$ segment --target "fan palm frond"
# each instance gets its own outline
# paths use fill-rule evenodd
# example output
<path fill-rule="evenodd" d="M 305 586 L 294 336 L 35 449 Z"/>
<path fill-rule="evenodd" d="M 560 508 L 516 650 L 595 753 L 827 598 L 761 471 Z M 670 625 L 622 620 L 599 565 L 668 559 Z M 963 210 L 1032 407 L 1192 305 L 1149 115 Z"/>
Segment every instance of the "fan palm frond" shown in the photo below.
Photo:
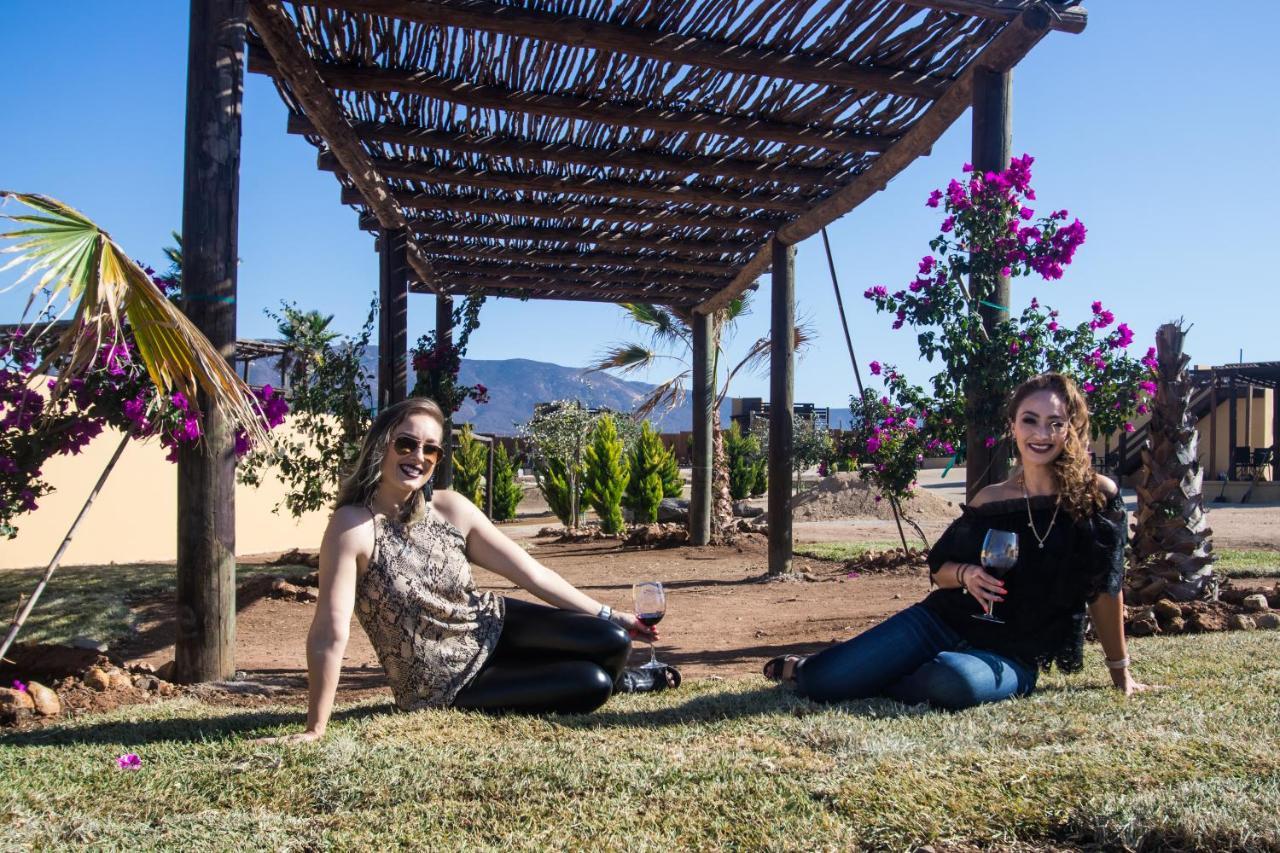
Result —
<path fill-rule="evenodd" d="M 688 324 L 682 320 L 668 307 L 649 303 L 623 303 L 622 307 L 627 311 L 633 321 L 648 330 L 655 344 L 670 345 L 689 342 L 691 332 Z"/>
<path fill-rule="evenodd" d="M 635 414 L 641 418 L 645 418 L 661 406 L 669 410 L 677 407 L 682 404 L 686 396 L 685 384 L 691 374 L 690 370 L 685 370 L 656 387 L 642 403 L 636 407 Z"/>
<path fill-rule="evenodd" d="M 727 393 L 732 380 L 737 373 L 744 369 L 750 372 L 762 371 L 767 367 L 770 350 L 771 341 L 769 336 L 763 336 L 755 341 L 744 357 L 728 371 L 719 396 L 722 400 Z M 812 327 L 806 323 L 797 325 L 794 329 L 795 351 L 800 354 L 811 345 L 814 337 Z"/>
<path fill-rule="evenodd" d="M 12 287 L 41 272 L 32 292 L 48 289 L 50 302 L 62 296 L 75 308 L 72 320 L 36 372 L 41 373 L 56 361 L 59 373 L 52 394 L 62 394 L 71 380 L 83 376 L 95 367 L 102 344 L 115 341 L 127 320 L 141 359 L 155 388 L 167 394 L 178 390 L 194 401 L 198 389 L 204 390 L 213 404 L 227 417 L 233 429 L 241 429 L 259 446 L 273 446 L 250 390 L 197 327 L 168 300 L 151 279 L 107 233 L 78 211 L 46 196 L 0 191 L 0 199 L 14 199 L 37 213 L 4 217 L 25 227 L 0 234 L 0 240 L 11 241 L 0 252 L 16 255 L 0 271 L 25 265 L 26 269 Z"/>
<path fill-rule="evenodd" d="M 648 368 L 658 357 L 657 353 L 639 344 L 630 343 L 615 345 L 605 350 L 604 354 L 594 363 L 587 368 L 585 372 L 597 372 L 609 370 L 617 370 L 623 373 L 634 373 Z"/>

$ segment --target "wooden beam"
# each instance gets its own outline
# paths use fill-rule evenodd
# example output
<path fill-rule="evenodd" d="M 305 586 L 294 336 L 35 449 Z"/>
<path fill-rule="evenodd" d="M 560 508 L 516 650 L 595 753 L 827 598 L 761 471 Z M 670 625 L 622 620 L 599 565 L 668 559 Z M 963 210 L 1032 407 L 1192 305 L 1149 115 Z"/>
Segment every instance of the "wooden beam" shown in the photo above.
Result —
<path fill-rule="evenodd" d="M 454 344 L 453 326 L 453 299 L 444 289 L 446 284 L 442 279 L 441 288 L 436 294 L 435 303 L 435 330 L 437 347 L 446 342 L 450 347 Z M 453 467 L 452 414 L 446 406 L 443 430 L 443 452 L 432 480 L 436 488 L 451 489 L 453 478 Z"/>
<path fill-rule="evenodd" d="M 634 149 L 615 150 L 576 145 L 568 142 L 549 143 L 531 139 L 503 136 L 462 134 L 381 122 L 356 122 L 352 126 L 356 134 L 368 144 L 391 144 L 492 156 L 621 169 L 728 177 L 795 186 L 831 185 L 842 177 L 842 172 L 813 167 L 787 165 L 741 156 L 716 156 L 671 154 Z M 305 116 L 289 113 L 287 131 L 292 134 L 317 136 L 318 132 Z"/>
<path fill-rule="evenodd" d="M 604 283 L 651 287 L 675 286 L 708 291 L 712 291 L 727 284 L 728 276 L 720 279 L 665 275 L 656 277 L 653 273 L 642 273 L 601 270 L 584 271 L 579 269 L 567 268 L 552 269 L 504 264 L 491 264 L 442 260 L 436 259 L 435 265 L 441 272 L 456 275 L 485 275 L 515 278 L 552 279 L 583 277 Z"/>
<path fill-rule="evenodd" d="M 479 291 L 514 298 L 532 297 L 536 292 L 556 293 L 555 298 L 582 298 L 591 301 L 621 301 L 691 302 L 704 298 L 706 291 L 702 289 L 625 287 L 583 278 L 568 279 L 554 278 L 535 280 L 478 275 L 453 275 L 448 280 L 449 291 L 458 295 Z"/>
<path fill-rule="evenodd" d="M 832 195 L 778 230 L 778 237 L 788 244 L 798 244 L 887 186 L 888 182 L 919 157 L 926 153 L 949 127 L 970 107 L 974 75 L 979 68 L 1002 72 L 1011 69 L 1049 32 L 1050 14 L 1041 5 L 1027 8 L 991 41 L 969 65 L 949 90 L 925 111 L 888 151 L 877 157 L 867 169 Z M 704 313 L 724 307 L 767 269 L 771 262 L 771 249 L 766 246 L 743 268 L 730 286 L 694 310 Z"/>
<path fill-rule="evenodd" d="M 383 228 L 405 230 L 407 226 L 403 213 L 393 199 L 384 179 L 373 166 L 360 140 L 351 129 L 342 107 L 317 72 L 280 0 L 248 0 L 248 17 L 271 57 L 261 57 L 271 64 L 277 77 L 284 80 L 318 132 L 341 163 L 359 192 L 366 207 L 377 217 Z M 435 278 L 428 263 L 417 250 L 411 237 L 406 243 L 406 258 L 422 282 L 431 287 Z"/>
<path fill-rule="evenodd" d="M 849 153 L 882 152 L 895 142 L 891 137 L 879 135 L 852 135 L 837 128 L 808 126 L 745 116 L 733 116 L 694 110 L 658 109 L 645 105 L 623 105 L 608 99 L 517 90 L 419 71 L 383 68 L 358 68 L 334 64 L 309 63 L 309 70 L 320 75 L 329 88 L 348 91 L 410 94 L 466 106 L 490 108 L 509 112 L 577 119 L 618 126 L 636 127 L 659 131 L 715 134 L 757 141 L 769 141 Z M 271 58 L 251 49 L 249 71 L 276 77 L 283 75 Z M 347 126 L 353 140 L 356 134 Z"/>
<path fill-rule="evenodd" d="M 498 33 L 576 47 L 620 53 L 684 65 L 783 80 L 925 98 L 938 97 L 950 81 L 926 74 L 859 64 L 827 56 L 785 52 L 647 28 L 615 24 L 572 15 L 559 14 L 477 0 L 298 0 L 303 6 L 310 3 L 355 12 L 392 17 L 421 24 L 453 27 Z"/>
<path fill-rule="evenodd" d="M 654 201 L 667 204 L 696 204 L 795 213 L 807 210 L 806 201 L 774 197 L 766 193 L 745 193 L 675 184 L 662 184 L 587 178 L 563 178 L 548 174 L 528 173 L 506 173 L 494 171 L 445 168 L 403 159 L 371 158 L 372 165 L 385 177 L 416 181 L 443 186 L 468 186 L 510 191 L 556 193 L 600 197 L 612 200 Z M 321 152 L 317 159 L 318 169 L 339 173 L 346 172 L 332 152 Z"/>
<path fill-rule="evenodd" d="M 1027 0 L 897 0 L 902 4 L 943 12 L 998 21 L 1011 21 L 1017 18 L 1028 6 Z M 1087 25 L 1088 15 L 1083 7 L 1079 6 L 1067 9 L 1051 9 L 1050 29 L 1077 34 L 1083 32 Z"/>
<path fill-rule="evenodd" d="M 627 232 L 511 226 L 500 223 L 474 223 L 465 221 L 409 219 L 414 231 L 419 235 L 448 238 L 473 238 L 507 242 L 516 241 L 571 244 L 594 244 L 603 249 L 638 250 L 685 253 L 695 255 L 714 255 L 741 254 L 753 250 L 757 241 L 722 240 L 682 240 L 663 236 L 661 232 L 651 234 L 633 235 Z M 365 230 L 378 231 L 377 222 L 373 217 L 361 216 L 360 227 Z"/>
<path fill-rule="evenodd" d="M 768 492 L 768 574 L 774 577 L 792 572 L 793 534 L 792 460 L 794 447 L 793 405 L 794 401 L 795 247 L 776 239 L 770 243 L 772 262 L 770 349 L 770 370 Z"/>
<path fill-rule="evenodd" d="M 184 312 L 229 362 L 234 354 L 236 325 L 238 200 L 243 92 L 243 55 L 246 26 L 244 0 L 210 0 L 190 6 L 182 220 L 184 255 Z M 229 679 L 235 672 L 236 573 L 235 568 L 235 469 L 234 436 L 224 416 L 202 392 L 198 403 L 203 434 L 197 447 L 179 447 L 177 477 L 177 544 L 175 681 L 187 683 Z"/>
<path fill-rule="evenodd" d="M 601 252 L 541 252 L 531 253 L 525 250 L 502 247 L 469 247 L 441 242 L 421 244 L 428 255 L 474 260 L 493 260 L 533 265 L 582 267 L 586 268 L 609 267 L 624 270 L 655 270 L 719 276 L 727 276 L 733 269 L 732 264 L 691 262 L 663 257 L 641 257 Z"/>
<path fill-rule="evenodd" d="M 744 229 L 766 234 L 783 220 L 777 217 L 676 212 L 654 207 L 630 207 L 614 205 L 595 205 L 573 202 L 549 203 L 482 199 L 451 196 L 433 196 L 405 191 L 393 191 L 392 198 L 405 210 L 446 210 L 472 214 L 520 216 L 545 220 L 561 218 L 581 220 L 709 228 L 731 231 Z M 364 200 L 360 193 L 344 187 L 340 203 L 363 206 Z"/>
<path fill-rule="evenodd" d="M 692 431 L 691 490 L 688 514 L 689 543 L 694 546 L 704 546 L 710 543 L 712 521 L 713 439 L 712 430 L 715 376 L 711 343 L 713 318 L 709 315 L 693 315 L 690 320 L 692 335 Z"/>
<path fill-rule="evenodd" d="M 523 300 L 537 299 L 544 300 L 583 302 L 599 302 L 611 304 L 618 304 L 641 301 L 686 309 L 691 308 L 702 297 L 671 297 L 664 294 L 643 293 L 639 294 L 620 294 L 607 290 L 583 292 L 566 292 L 554 290 L 549 286 L 545 289 L 514 292 L 506 287 L 493 287 L 480 286 L 457 290 L 458 294 L 473 293 L 488 297 L 507 298 Z"/>

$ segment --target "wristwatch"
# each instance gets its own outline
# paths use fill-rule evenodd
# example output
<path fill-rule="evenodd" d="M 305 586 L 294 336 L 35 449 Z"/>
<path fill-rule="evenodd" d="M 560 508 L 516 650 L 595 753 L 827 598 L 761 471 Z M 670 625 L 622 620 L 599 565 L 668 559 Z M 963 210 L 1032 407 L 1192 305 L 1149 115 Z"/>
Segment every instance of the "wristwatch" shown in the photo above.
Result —
<path fill-rule="evenodd" d="M 607 620 L 611 620 L 613 612 L 612 608 L 608 605 L 602 605 L 597 614 L 598 617 Z"/>

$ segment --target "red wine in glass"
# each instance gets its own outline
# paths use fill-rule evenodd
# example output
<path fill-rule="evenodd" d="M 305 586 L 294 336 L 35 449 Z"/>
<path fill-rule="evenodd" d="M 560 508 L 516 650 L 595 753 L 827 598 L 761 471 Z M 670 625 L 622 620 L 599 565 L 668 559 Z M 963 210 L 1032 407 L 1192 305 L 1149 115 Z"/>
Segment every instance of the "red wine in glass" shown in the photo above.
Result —
<path fill-rule="evenodd" d="M 638 621 L 649 627 L 655 626 L 664 617 L 666 608 L 665 592 L 660 582 L 652 581 L 636 582 L 633 586 L 633 599 Z M 656 647 L 650 642 L 650 658 L 643 668 L 655 668 L 664 666 L 656 660 Z"/>
<path fill-rule="evenodd" d="M 985 535 L 981 551 L 981 562 L 986 571 L 994 577 L 1002 578 L 1016 565 L 1018 557 L 1018 538 L 1015 532 L 991 529 Z M 1003 620 L 994 615 L 994 602 L 987 604 L 982 614 L 974 614 L 972 618 L 997 624 L 1005 624 Z"/>

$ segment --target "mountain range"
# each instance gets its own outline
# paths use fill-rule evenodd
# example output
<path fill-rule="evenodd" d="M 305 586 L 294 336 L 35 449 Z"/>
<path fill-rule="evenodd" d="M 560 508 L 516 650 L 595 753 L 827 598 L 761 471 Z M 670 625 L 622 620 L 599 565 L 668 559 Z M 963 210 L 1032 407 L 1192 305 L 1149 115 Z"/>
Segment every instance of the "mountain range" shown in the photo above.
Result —
<path fill-rule="evenodd" d="M 577 400 L 590 407 L 608 408 L 617 411 L 632 411 L 656 386 L 644 382 L 625 380 L 610 374 L 526 359 L 486 360 L 463 358 L 458 381 L 466 385 L 483 384 L 488 390 L 489 402 L 478 406 L 468 399 L 454 417 L 455 423 L 472 423 L 477 432 L 501 435 L 514 435 L 519 425 L 529 420 L 537 404 L 557 400 Z M 649 418 L 659 432 L 674 432 L 692 429 L 691 401 L 687 398 L 673 409 L 656 412 Z M 281 384 L 276 360 L 263 358 L 251 364 L 249 378 L 250 384 Z M 377 372 L 377 346 L 369 346 L 362 361 L 371 378 L 370 393 L 372 398 Z M 832 427 L 837 428 L 848 421 L 848 410 L 832 406 Z M 727 399 L 721 408 L 722 421 L 727 424 L 731 404 Z"/>

